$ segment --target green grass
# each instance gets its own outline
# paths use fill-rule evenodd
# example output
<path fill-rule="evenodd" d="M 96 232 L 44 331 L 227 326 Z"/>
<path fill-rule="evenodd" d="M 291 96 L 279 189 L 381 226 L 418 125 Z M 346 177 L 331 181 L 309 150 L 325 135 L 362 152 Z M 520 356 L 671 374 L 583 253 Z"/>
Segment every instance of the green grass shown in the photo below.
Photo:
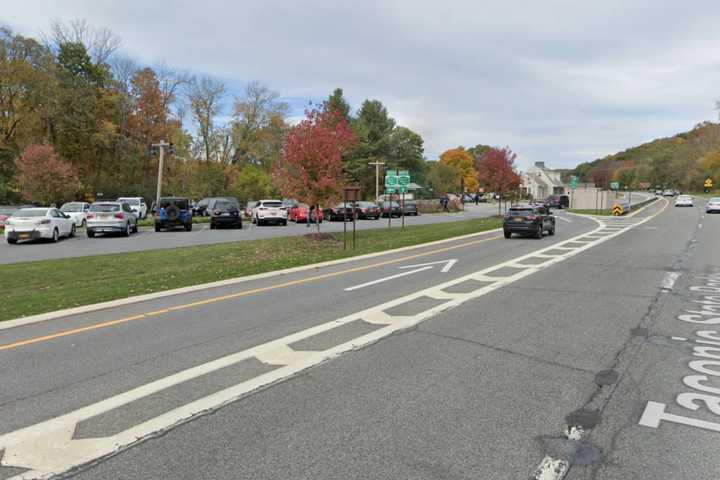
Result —
<path fill-rule="evenodd" d="M 498 218 L 485 218 L 430 225 L 410 226 L 403 230 L 399 228 L 365 230 L 357 232 L 356 250 L 343 251 L 342 233 L 298 236 L 181 248 L 31 262 L 3 265 L 0 281 L 0 321 L 41 313 L 192 285 L 255 274 L 440 240 L 502 227 L 502 220 Z"/>

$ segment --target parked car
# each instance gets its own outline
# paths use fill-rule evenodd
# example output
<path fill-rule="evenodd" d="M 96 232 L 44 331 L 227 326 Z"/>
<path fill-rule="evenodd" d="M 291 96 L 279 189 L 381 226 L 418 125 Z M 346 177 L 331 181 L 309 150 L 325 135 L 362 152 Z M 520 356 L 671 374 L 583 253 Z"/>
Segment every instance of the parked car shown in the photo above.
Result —
<path fill-rule="evenodd" d="M 284 208 L 281 200 L 259 200 L 253 210 L 253 223 L 259 226 L 270 224 L 276 224 L 287 225 L 288 213 Z"/>
<path fill-rule="evenodd" d="M 116 200 L 122 203 L 127 203 L 138 218 L 139 219 L 143 219 L 147 218 L 148 210 L 147 205 L 145 201 L 142 197 L 121 197 Z"/>
<path fill-rule="evenodd" d="M 229 200 L 215 202 L 211 215 L 210 228 L 213 229 L 223 226 L 225 226 L 242 229 L 242 217 L 241 212 L 237 203 Z"/>
<path fill-rule="evenodd" d="M 662 196 L 663 194 L 663 190 L 659 189 L 655 190 L 654 194 L 657 196 Z"/>
<path fill-rule="evenodd" d="M 0 206 L 0 231 L 4 230 L 6 223 L 8 219 L 15 211 L 19 210 L 20 207 L 12 206 Z"/>
<path fill-rule="evenodd" d="M 674 205 L 676 207 L 693 207 L 693 197 L 689 195 L 679 195 L 678 197 L 677 195 Z"/>
<path fill-rule="evenodd" d="M 382 213 L 382 217 L 386 218 L 390 215 L 394 217 L 401 217 L 401 211 L 400 204 L 396 202 L 383 201 L 379 203 Z"/>
<path fill-rule="evenodd" d="M 663 191 L 663 196 L 670 197 L 674 197 L 676 193 L 675 194 L 675 190 L 671 189 L 667 189 Z"/>
<path fill-rule="evenodd" d="M 342 203 L 327 209 L 325 213 L 329 221 L 352 221 L 354 216 L 353 212 L 352 203 Z"/>
<path fill-rule="evenodd" d="M 30 240 L 49 239 L 54 242 L 58 241 L 60 237 L 74 237 L 76 230 L 74 221 L 58 209 L 54 208 L 21 208 L 13 213 L 6 222 L 4 234 L 6 240 L 8 244 L 15 244 L 19 241 Z"/>
<path fill-rule="evenodd" d="M 528 206 L 518 206 L 509 208 L 503 220 L 503 229 L 505 238 L 508 239 L 515 233 L 526 235 L 531 235 L 537 238 L 542 238 L 545 231 L 550 235 L 555 235 L 555 218 L 549 211 L 530 205 Z"/>
<path fill-rule="evenodd" d="M 230 196 L 224 196 L 222 197 L 207 197 L 200 200 L 195 206 L 192 211 L 193 214 L 199 216 L 211 216 L 212 211 L 215 209 L 215 205 L 217 202 L 229 200 L 234 202 L 239 205 L 237 198 Z"/>
<path fill-rule="evenodd" d="M 355 203 L 355 211 L 358 219 L 372 219 L 376 220 L 380 218 L 382 211 L 379 205 L 373 202 L 365 201 L 361 201 Z"/>
<path fill-rule="evenodd" d="M 564 194 L 559 195 L 552 195 L 548 197 L 545 203 L 552 208 L 556 208 L 561 209 L 569 207 L 569 196 Z"/>
<path fill-rule="evenodd" d="M 711 213 L 720 213 L 720 197 L 713 197 L 707 202 L 705 207 L 706 213 L 710 214 Z"/>
<path fill-rule="evenodd" d="M 416 216 L 418 215 L 417 202 L 413 200 L 408 200 L 410 201 L 405 201 L 403 206 L 404 208 L 404 215 L 409 216 Z"/>
<path fill-rule="evenodd" d="M 299 203 L 296 200 L 292 199 L 283 199 L 282 202 L 282 208 L 289 212 L 289 210 Z"/>
<path fill-rule="evenodd" d="M 71 218 L 75 223 L 76 227 L 86 227 L 86 219 L 90 204 L 87 202 L 70 202 L 62 205 L 60 210 Z"/>
<path fill-rule="evenodd" d="M 138 218 L 127 203 L 114 201 L 114 202 L 101 201 L 91 204 L 87 216 L 87 226 L 86 233 L 89 238 L 93 238 L 99 233 L 119 233 L 126 237 L 133 233 L 137 233 L 138 229 Z"/>
<path fill-rule="evenodd" d="M 248 218 L 253 218 L 253 212 L 258 203 L 257 201 L 251 201 L 253 200 L 249 201 L 248 201 L 245 207 L 244 211 L 244 215 Z"/>
<path fill-rule="evenodd" d="M 190 199 L 183 197 L 161 197 L 159 205 L 153 206 L 153 211 L 155 231 L 159 232 L 165 229 L 173 229 L 179 227 L 183 227 L 187 232 L 192 231 L 193 221 L 193 217 Z"/>
<path fill-rule="evenodd" d="M 290 208 L 288 212 L 288 220 L 293 221 L 297 223 L 304 223 L 308 222 L 308 217 L 310 209 L 308 205 L 303 203 L 299 203 Z M 318 220 L 321 224 L 324 218 L 322 209 L 312 209 L 312 217 L 309 219 L 310 223 L 314 223 Z"/>

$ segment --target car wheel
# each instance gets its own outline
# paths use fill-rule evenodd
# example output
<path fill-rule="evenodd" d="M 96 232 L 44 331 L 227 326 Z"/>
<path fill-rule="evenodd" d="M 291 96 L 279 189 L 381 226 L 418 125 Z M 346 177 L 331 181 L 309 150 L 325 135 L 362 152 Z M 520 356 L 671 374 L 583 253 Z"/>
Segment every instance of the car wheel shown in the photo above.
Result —
<path fill-rule="evenodd" d="M 76 232 L 76 228 L 74 223 L 71 227 L 70 233 L 69 233 L 68 237 L 71 238 L 75 237 Z"/>
<path fill-rule="evenodd" d="M 506 239 L 510 239 L 512 235 L 513 234 L 509 231 L 504 231 L 504 236 Z"/>
<path fill-rule="evenodd" d="M 211 223 L 210 225 L 210 229 L 213 230 L 216 228 L 214 224 Z"/>
<path fill-rule="evenodd" d="M 139 229 L 137 222 L 136 222 L 133 227 L 132 231 L 134 232 L 132 233 L 138 233 L 138 227 Z"/>
<path fill-rule="evenodd" d="M 555 225 L 554 225 L 548 230 L 548 234 L 551 236 L 555 235 Z"/>
<path fill-rule="evenodd" d="M 128 222 L 125 227 L 125 229 L 122 236 L 129 237 L 131 233 L 131 226 L 129 222 Z"/>
<path fill-rule="evenodd" d="M 283 226 L 287 226 L 287 222 L 288 224 L 287 220 L 284 220 L 282 223 Z"/>
<path fill-rule="evenodd" d="M 13 245 L 17 244 L 17 239 L 7 239 L 7 243 Z"/>
<path fill-rule="evenodd" d="M 57 229 L 57 228 L 53 230 L 52 239 L 51 239 L 53 243 L 54 243 L 58 242 L 59 238 L 59 233 Z"/>
<path fill-rule="evenodd" d="M 154 226 L 155 232 L 161 232 L 161 226 L 157 224 L 155 224 L 155 228 Z"/>
<path fill-rule="evenodd" d="M 186 224 L 185 227 L 185 231 L 189 232 L 192 231 L 193 226 L 191 222 L 190 224 Z"/>
<path fill-rule="evenodd" d="M 542 225 L 538 225 L 537 230 L 535 234 L 535 237 L 538 239 L 542 239 L 543 237 L 543 229 Z"/>
<path fill-rule="evenodd" d="M 95 232 L 92 230 L 88 229 L 86 232 L 88 238 L 94 238 L 95 236 Z"/>

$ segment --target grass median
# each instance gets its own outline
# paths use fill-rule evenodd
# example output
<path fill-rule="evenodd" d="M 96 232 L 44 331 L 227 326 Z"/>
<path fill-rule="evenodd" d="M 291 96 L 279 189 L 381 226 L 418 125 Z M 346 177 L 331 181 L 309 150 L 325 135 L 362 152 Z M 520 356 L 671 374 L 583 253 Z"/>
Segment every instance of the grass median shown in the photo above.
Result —
<path fill-rule="evenodd" d="M 296 236 L 169 249 L 10 264 L 1 266 L 0 287 L 0 321 L 138 295 L 255 274 L 415 245 L 493 229 L 501 227 L 503 221 L 497 217 L 427 225 L 409 226 L 403 230 L 399 228 L 363 230 L 357 232 L 356 251 L 344 250 L 342 233 Z"/>

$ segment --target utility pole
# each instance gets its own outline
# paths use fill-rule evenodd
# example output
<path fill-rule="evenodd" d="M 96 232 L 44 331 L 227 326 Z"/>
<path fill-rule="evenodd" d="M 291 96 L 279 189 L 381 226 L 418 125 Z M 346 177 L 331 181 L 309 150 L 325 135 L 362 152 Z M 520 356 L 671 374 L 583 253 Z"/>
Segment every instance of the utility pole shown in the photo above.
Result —
<path fill-rule="evenodd" d="M 152 144 L 151 146 L 159 149 L 159 157 L 158 174 L 156 196 L 156 208 L 160 209 L 160 202 L 162 182 L 162 176 L 164 165 L 164 155 L 165 149 L 172 145 L 164 140 L 162 140 L 158 143 Z"/>
<path fill-rule="evenodd" d="M 377 168 L 375 168 L 376 172 L 376 191 L 375 202 L 378 202 L 379 198 L 379 180 L 380 166 L 386 164 L 383 162 L 381 162 L 377 160 L 374 162 L 370 162 L 369 165 L 373 165 Z"/>

